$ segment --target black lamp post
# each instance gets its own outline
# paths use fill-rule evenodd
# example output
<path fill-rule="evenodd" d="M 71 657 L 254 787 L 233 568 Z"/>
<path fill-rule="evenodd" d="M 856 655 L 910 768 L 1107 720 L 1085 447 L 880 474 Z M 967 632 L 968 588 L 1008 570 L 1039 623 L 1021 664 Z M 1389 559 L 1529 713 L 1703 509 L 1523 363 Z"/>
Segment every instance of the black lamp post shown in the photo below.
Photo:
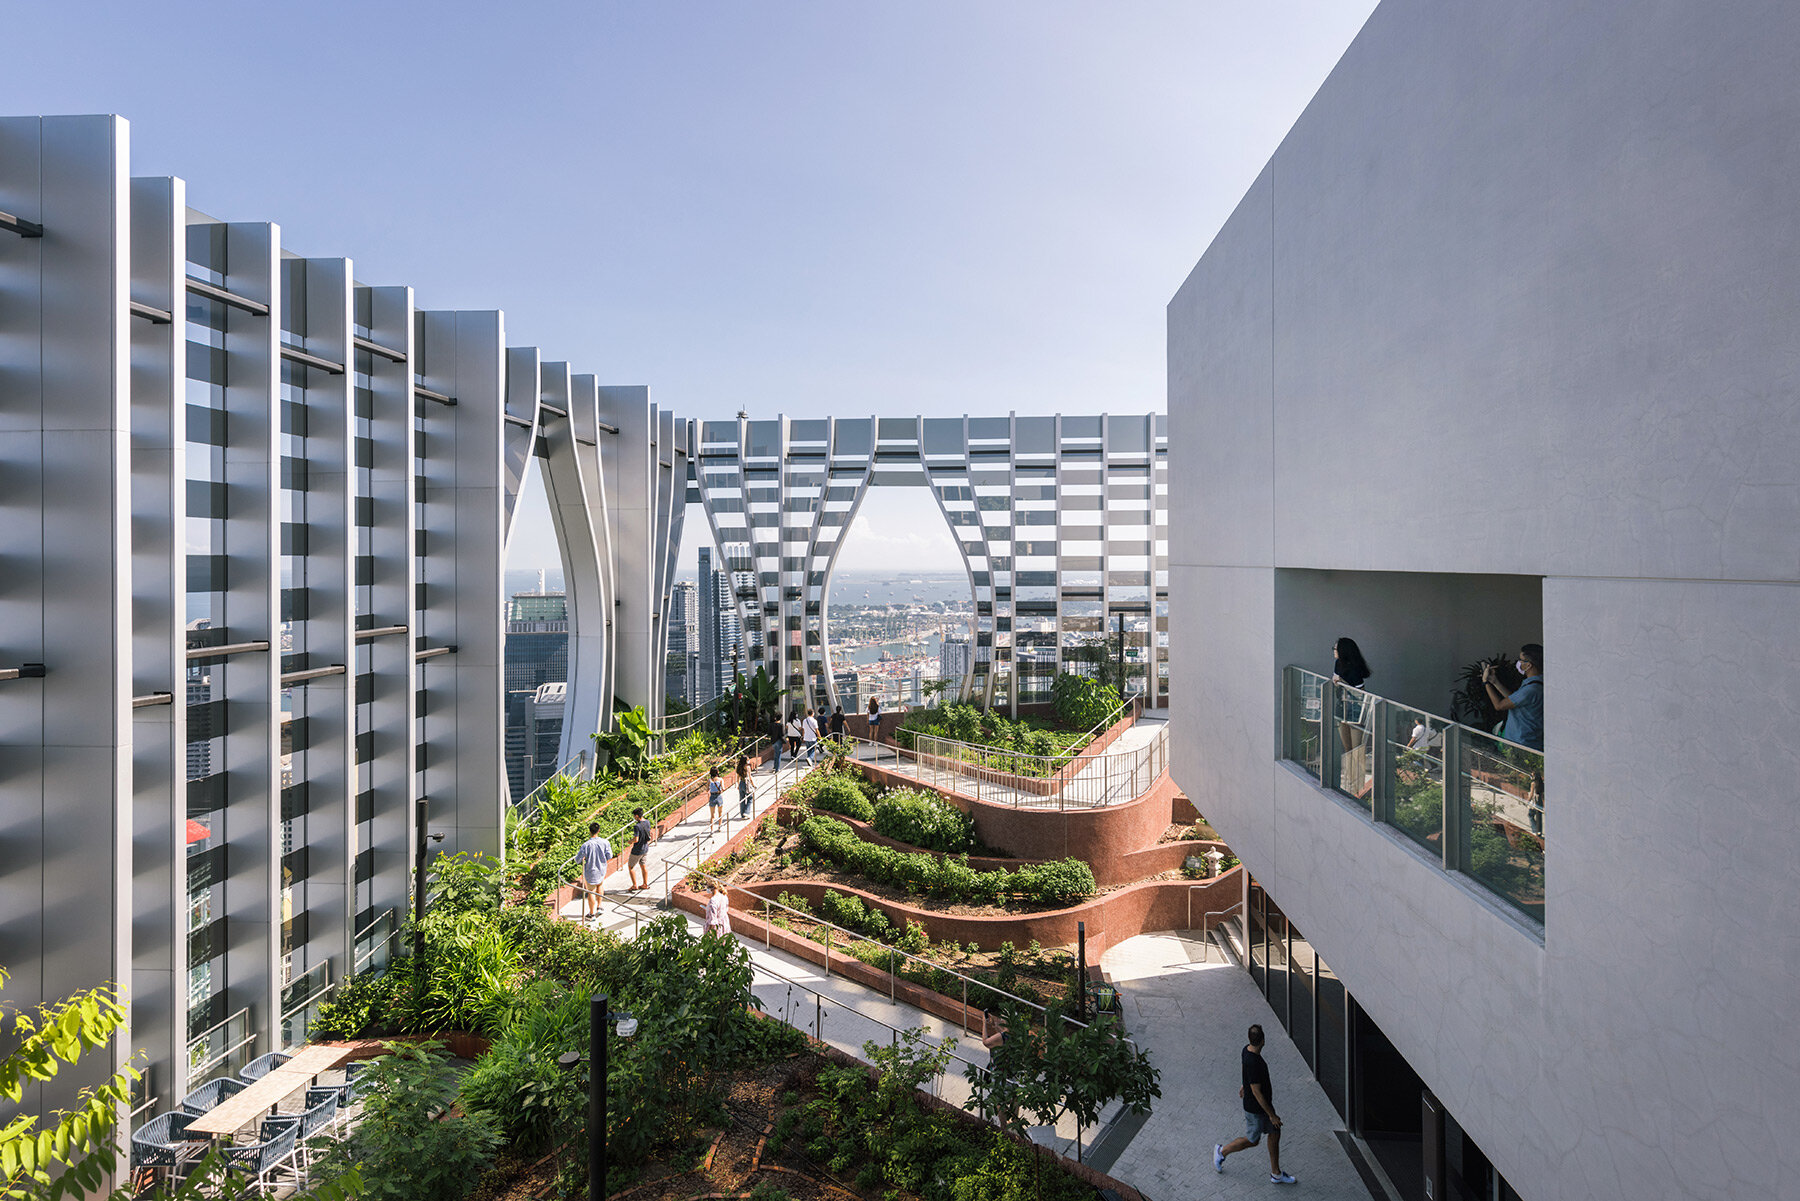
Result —
<path fill-rule="evenodd" d="M 606 1033 L 609 1026 L 615 1027 L 620 1038 L 628 1038 L 635 1034 L 637 1027 L 636 1017 L 625 1010 L 610 1011 L 607 994 L 596 994 L 590 1000 L 590 1064 L 588 1126 L 589 1201 L 603 1201 L 606 1196 L 605 1178 L 606 1166 L 606 1116 L 605 1093 L 607 1074 Z M 571 1051 L 560 1056 L 558 1062 L 562 1068 L 572 1070 L 584 1060 L 580 1053 Z"/>

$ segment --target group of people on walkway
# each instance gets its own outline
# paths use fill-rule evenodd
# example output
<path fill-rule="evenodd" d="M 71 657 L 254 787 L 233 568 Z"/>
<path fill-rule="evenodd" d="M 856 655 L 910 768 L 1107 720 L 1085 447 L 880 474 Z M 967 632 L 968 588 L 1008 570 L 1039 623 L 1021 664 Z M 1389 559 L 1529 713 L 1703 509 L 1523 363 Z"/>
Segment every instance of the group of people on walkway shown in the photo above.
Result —
<path fill-rule="evenodd" d="M 784 744 L 789 757 L 811 764 L 817 762 L 820 743 L 824 737 L 843 738 L 846 734 L 846 718 L 841 704 L 828 716 L 812 709 L 796 710 L 784 721 L 778 714 L 770 720 L 767 735 L 773 747 L 773 767 L 778 772 Z"/>
<path fill-rule="evenodd" d="M 1498 664 L 1484 664 L 1480 678 L 1490 705 L 1504 717 L 1494 733 L 1509 741 L 1540 751 L 1544 749 L 1544 649 L 1540 643 L 1525 643 L 1513 664 L 1522 681 L 1511 689 L 1500 679 Z M 1333 682 L 1360 690 L 1374 673 L 1354 639 L 1342 636 L 1333 643 Z M 1358 737 L 1355 732 L 1363 719 L 1361 697 L 1347 700 L 1341 732 L 1346 751 L 1351 750 Z M 1407 747 L 1422 750 L 1435 736 L 1422 719 L 1414 728 Z"/>
<path fill-rule="evenodd" d="M 584 920 L 593 920 L 604 901 L 605 876 L 616 854 L 610 840 L 603 836 L 598 822 L 590 822 L 589 835 L 569 861 L 577 865 L 582 873 L 578 888 L 584 903 Z M 645 816 L 643 808 L 638 806 L 632 810 L 633 822 L 631 829 L 633 839 L 627 858 L 629 891 L 649 888 L 647 857 L 649 846 L 655 837 L 655 829 Z"/>

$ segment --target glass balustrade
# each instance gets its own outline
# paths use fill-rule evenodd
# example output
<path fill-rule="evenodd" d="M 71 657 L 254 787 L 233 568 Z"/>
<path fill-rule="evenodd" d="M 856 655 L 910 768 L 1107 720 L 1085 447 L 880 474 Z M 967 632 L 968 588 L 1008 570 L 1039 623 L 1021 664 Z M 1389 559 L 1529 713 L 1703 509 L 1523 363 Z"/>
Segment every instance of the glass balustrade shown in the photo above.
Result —
<path fill-rule="evenodd" d="M 1282 757 L 1295 762 L 1322 786 L 1339 792 L 1380 822 L 1394 827 L 1450 870 L 1465 873 L 1537 923 L 1544 921 L 1544 754 L 1431 713 L 1333 682 L 1330 678 L 1291 665 L 1284 670 Z"/>

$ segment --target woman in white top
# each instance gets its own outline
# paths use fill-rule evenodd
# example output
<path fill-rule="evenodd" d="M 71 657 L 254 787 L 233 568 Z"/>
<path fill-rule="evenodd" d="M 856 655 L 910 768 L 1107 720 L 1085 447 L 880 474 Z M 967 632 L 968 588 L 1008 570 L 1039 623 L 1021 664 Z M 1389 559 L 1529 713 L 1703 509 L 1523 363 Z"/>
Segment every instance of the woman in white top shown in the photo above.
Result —
<path fill-rule="evenodd" d="M 804 753 L 809 762 L 816 762 L 820 737 L 819 725 L 815 712 L 809 709 L 804 720 L 802 730 L 802 738 Z"/>
<path fill-rule="evenodd" d="M 790 716 L 786 726 L 786 730 L 790 757 L 798 758 L 803 732 L 803 724 L 798 712 Z"/>
<path fill-rule="evenodd" d="M 704 923 L 704 933 L 715 933 L 725 937 L 731 933 L 728 897 L 722 885 L 715 880 L 711 886 L 706 908 Z"/>

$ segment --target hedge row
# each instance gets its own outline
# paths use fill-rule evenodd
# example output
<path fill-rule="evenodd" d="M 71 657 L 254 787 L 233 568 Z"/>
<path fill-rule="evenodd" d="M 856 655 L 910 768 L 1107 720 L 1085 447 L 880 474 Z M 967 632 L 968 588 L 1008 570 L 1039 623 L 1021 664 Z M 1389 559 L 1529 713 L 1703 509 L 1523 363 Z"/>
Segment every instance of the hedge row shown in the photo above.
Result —
<path fill-rule="evenodd" d="M 1064 907 L 1094 895 L 1097 885 L 1087 863 L 1071 858 L 1012 870 L 977 871 L 969 867 L 965 855 L 939 857 L 928 853 L 904 852 L 862 841 L 843 821 L 816 815 L 800 825 L 798 832 L 803 846 L 837 866 L 875 882 L 900 887 L 911 893 L 973 904 L 997 904 L 1014 895 L 1036 903 Z"/>

